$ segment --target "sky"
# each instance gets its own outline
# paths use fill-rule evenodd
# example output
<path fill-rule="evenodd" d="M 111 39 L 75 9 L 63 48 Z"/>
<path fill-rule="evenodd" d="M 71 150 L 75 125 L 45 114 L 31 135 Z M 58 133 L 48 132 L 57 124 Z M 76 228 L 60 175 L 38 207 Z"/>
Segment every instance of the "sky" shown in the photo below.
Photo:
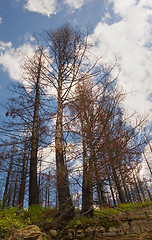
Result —
<path fill-rule="evenodd" d="M 71 25 L 79 27 L 84 34 L 87 28 L 91 29 L 91 39 L 95 42 L 93 51 L 102 57 L 104 64 L 114 63 L 116 59 L 120 70 L 118 81 L 119 86 L 124 92 L 128 93 L 124 103 L 125 108 L 130 114 L 135 112 L 139 115 L 148 115 L 149 123 L 152 127 L 152 0 L 0 0 L 0 103 L 5 104 L 11 95 L 7 88 L 10 83 L 20 81 L 20 68 L 22 53 L 32 54 L 32 46 L 33 36 L 38 33 L 42 34 L 46 30 L 54 30 L 64 24 L 69 22 Z M 0 107 L 0 120 L 2 115 L 1 106 Z M 45 149 L 47 153 L 49 151 Z"/>
<path fill-rule="evenodd" d="M 3 103 L 10 97 L 7 88 L 11 81 L 20 81 L 20 67 L 22 51 L 32 55 L 32 47 L 33 35 L 37 33 L 43 33 L 44 30 L 52 30 L 68 22 L 74 26 L 79 26 L 82 32 L 86 32 L 87 27 L 91 29 L 92 33 L 92 40 L 95 42 L 94 51 L 102 56 L 104 63 L 113 63 L 116 59 L 120 69 L 120 74 L 118 78 L 118 85 L 128 93 L 125 102 L 125 107 L 131 113 L 136 112 L 139 114 L 149 114 L 149 120 L 152 121 L 152 0 L 0 0 L 0 102 Z"/>

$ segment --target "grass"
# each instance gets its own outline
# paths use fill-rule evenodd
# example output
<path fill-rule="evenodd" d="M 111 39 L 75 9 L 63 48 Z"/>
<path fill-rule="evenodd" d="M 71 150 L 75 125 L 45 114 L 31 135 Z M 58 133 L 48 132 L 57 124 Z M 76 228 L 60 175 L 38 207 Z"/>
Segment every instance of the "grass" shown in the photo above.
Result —
<path fill-rule="evenodd" d="M 39 226 L 41 230 L 44 231 L 41 227 L 45 225 L 45 223 L 49 223 L 54 219 L 57 217 L 58 211 L 54 208 L 46 208 L 46 209 L 39 205 L 34 205 L 36 206 L 32 206 L 27 209 L 20 209 L 12 207 L 6 208 L 0 208 L 0 238 L 3 239 L 8 239 L 10 233 L 12 229 L 19 229 L 27 226 L 31 224 L 35 224 Z M 94 217 L 89 217 L 85 216 L 79 212 L 76 213 L 76 217 L 69 222 L 66 228 L 66 229 L 70 229 L 71 228 L 76 230 L 79 229 L 84 229 L 84 230 L 88 227 L 93 227 L 97 225 L 99 226 L 103 226 L 106 230 L 110 227 L 114 227 L 118 225 L 119 223 L 119 219 L 120 213 L 124 212 L 127 213 L 137 208 L 142 208 L 150 206 L 152 206 L 152 202 L 146 201 L 142 203 L 136 203 L 132 204 L 128 203 L 126 204 L 122 204 L 115 208 L 102 208 L 94 211 Z"/>
<path fill-rule="evenodd" d="M 120 204 L 118 207 L 114 208 L 102 208 L 94 211 L 94 216 L 93 218 L 87 217 L 83 215 L 78 214 L 73 220 L 71 220 L 67 226 L 67 228 L 73 228 L 75 229 L 80 228 L 85 229 L 90 226 L 95 226 L 96 224 L 99 226 L 103 226 L 106 230 L 110 227 L 115 227 L 119 225 L 120 221 L 120 218 L 119 220 L 120 213 L 127 213 L 133 210 L 138 208 L 142 208 L 150 206 L 152 206 L 152 203 L 146 200 L 145 202 L 139 203 L 134 203 Z"/>
<path fill-rule="evenodd" d="M 20 229 L 32 224 L 34 224 L 40 226 L 44 223 L 51 222 L 53 218 L 57 213 L 57 210 L 55 209 L 46 208 L 46 209 L 39 205 L 36 205 L 32 206 L 27 209 L 20 209 L 12 207 L 6 208 L 1 208 L 0 213 L 0 238 L 4 239 L 8 239 L 10 232 L 14 229 Z"/>
<path fill-rule="evenodd" d="M 30 218 L 28 218 L 25 220 L 23 216 L 24 215 L 23 211 L 13 207 L 8 207 L 10 208 L 4 208 L 0 210 L 0 237 L 6 239 L 7 239 L 10 231 L 15 228 L 19 229 L 25 227 L 30 224 L 31 224 L 31 222 Z"/>

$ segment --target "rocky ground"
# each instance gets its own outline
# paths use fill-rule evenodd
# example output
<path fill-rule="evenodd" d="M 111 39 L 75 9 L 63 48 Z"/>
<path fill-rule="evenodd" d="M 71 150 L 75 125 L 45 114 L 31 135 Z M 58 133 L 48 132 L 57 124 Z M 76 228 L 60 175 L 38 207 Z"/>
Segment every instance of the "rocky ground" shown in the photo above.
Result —
<path fill-rule="evenodd" d="M 109 239 L 114 240 L 137 240 L 135 239 L 142 240 L 152 240 L 152 206 L 147 207 L 135 209 L 129 212 L 120 212 L 120 214 L 115 216 L 115 226 L 106 227 L 102 225 L 102 220 L 97 222 L 92 226 L 86 225 L 86 227 L 82 226 L 81 224 L 76 226 L 75 228 L 70 227 L 58 232 L 58 229 L 51 229 L 46 233 L 40 231 L 39 227 L 35 225 L 31 225 L 22 229 L 12 231 L 10 238 L 7 240 L 51 240 L 55 239 L 68 240 L 87 240 L 92 239 L 96 240 L 100 239 L 105 240 Z"/>

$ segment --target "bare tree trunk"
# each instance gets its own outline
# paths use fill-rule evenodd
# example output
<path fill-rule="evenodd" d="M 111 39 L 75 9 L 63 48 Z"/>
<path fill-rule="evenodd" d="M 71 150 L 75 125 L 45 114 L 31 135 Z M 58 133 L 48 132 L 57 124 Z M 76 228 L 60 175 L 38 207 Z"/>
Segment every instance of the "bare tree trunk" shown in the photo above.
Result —
<path fill-rule="evenodd" d="M 32 136 L 31 151 L 30 166 L 30 170 L 29 189 L 29 206 L 36 204 L 39 204 L 39 195 L 37 179 L 37 161 L 38 143 L 38 128 L 39 112 L 40 96 L 39 98 L 40 79 L 42 63 L 41 64 L 42 52 L 41 50 L 40 54 L 37 72 L 36 83 L 36 93 L 34 107 L 33 125 L 32 130 Z"/>
<path fill-rule="evenodd" d="M 9 185 L 11 171 L 12 171 L 13 160 L 13 156 L 11 154 L 11 157 L 9 165 L 9 169 L 8 169 L 6 181 L 5 185 L 5 189 L 2 201 L 2 207 L 5 207 L 6 205 L 7 198 L 6 200 Z"/>
<path fill-rule="evenodd" d="M 64 160 L 63 142 L 62 125 L 63 112 L 62 93 L 62 83 L 60 67 L 59 68 L 58 88 L 58 109 L 57 113 L 56 130 L 55 144 L 56 154 L 56 158 L 57 178 L 57 186 L 58 192 L 59 210 L 61 214 L 62 215 L 66 217 L 64 218 L 69 218 L 69 219 L 74 216 L 74 208 L 73 206 L 71 197 L 69 187 L 68 175 L 66 166 Z"/>
<path fill-rule="evenodd" d="M 142 184 L 143 186 L 143 184 L 138 175 L 137 174 L 136 172 L 136 177 L 139 188 L 143 199 L 144 201 L 146 199 L 144 190 Z"/>
<path fill-rule="evenodd" d="M 113 177 L 115 182 L 119 197 L 121 203 L 125 203 L 126 202 L 125 199 L 123 191 L 121 186 L 120 181 L 118 177 L 115 169 L 113 165 L 112 166 Z"/>
<path fill-rule="evenodd" d="M 111 193 L 113 201 L 114 206 L 116 207 L 117 206 L 115 198 L 113 189 L 111 181 L 110 176 L 108 176 L 108 179 Z"/>
<path fill-rule="evenodd" d="M 18 201 L 18 205 L 21 209 L 23 207 L 24 203 L 25 188 L 26 180 L 27 169 L 28 163 L 27 156 L 26 158 L 27 152 L 27 138 L 25 138 L 24 148 L 23 159 L 22 169 L 21 176 L 21 181 L 19 191 Z"/>
<path fill-rule="evenodd" d="M 97 190 L 99 202 L 99 205 L 100 207 L 106 205 L 107 203 L 106 195 L 105 194 L 103 182 L 100 175 L 101 173 L 100 174 L 99 169 L 96 159 L 94 159 L 94 161 L 95 175 L 97 186 Z"/>
<path fill-rule="evenodd" d="M 87 187 L 88 185 L 87 194 L 88 195 L 87 202 L 88 211 L 87 215 L 92 216 L 93 216 L 93 163 L 94 151 L 92 148 L 91 151 L 89 159 L 89 163 L 88 174 L 87 179 L 88 177 L 87 183 L 88 181 Z"/>
<path fill-rule="evenodd" d="M 148 186 L 147 182 L 145 182 L 146 188 L 150 201 L 152 202 L 152 196 Z"/>
<path fill-rule="evenodd" d="M 131 197 L 129 193 L 125 179 L 121 169 L 121 168 L 120 166 L 119 170 L 122 181 L 123 186 L 125 195 L 127 202 L 132 202 Z"/>
<path fill-rule="evenodd" d="M 13 195 L 12 206 L 15 207 L 16 205 L 16 197 L 18 182 L 18 180 L 19 168 L 18 169 L 16 175 L 15 183 Z"/>
<path fill-rule="evenodd" d="M 127 183 L 126 186 L 126 190 L 128 195 L 128 199 L 129 197 L 131 204 L 133 201 L 133 197 L 131 195 L 131 190 L 130 192 L 129 187 Z"/>
<path fill-rule="evenodd" d="M 134 172 L 133 173 L 133 177 L 135 185 L 136 193 L 137 191 L 138 201 L 142 202 L 142 200 L 139 190 L 136 178 Z"/>
<path fill-rule="evenodd" d="M 131 185 L 130 183 L 129 190 L 129 191 L 131 195 L 133 204 L 135 201 L 136 203 L 136 195 L 135 197 L 136 193 L 135 195 L 134 190 L 132 186 Z"/>
<path fill-rule="evenodd" d="M 12 195 L 13 191 L 13 184 L 9 184 L 9 188 L 7 196 L 7 202 L 6 207 L 8 208 L 11 204 Z"/>
<path fill-rule="evenodd" d="M 81 120 L 82 138 L 83 154 L 83 176 L 82 191 L 82 212 L 84 212 L 84 213 L 88 211 L 87 202 L 87 198 L 88 198 L 87 194 L 88 190 L 87 192 L 88 180 L 88 170 L 87 155 L 86 142 L 84 130 L 84 123 L 82 119 Z"/>

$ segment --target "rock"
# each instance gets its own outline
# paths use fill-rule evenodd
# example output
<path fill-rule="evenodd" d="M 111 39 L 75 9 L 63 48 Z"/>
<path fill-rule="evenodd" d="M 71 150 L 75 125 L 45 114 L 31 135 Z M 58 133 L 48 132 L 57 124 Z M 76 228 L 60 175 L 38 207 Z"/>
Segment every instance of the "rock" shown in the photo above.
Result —
<path fill-rule="evenodd" d="M 115 227 L 110 227 L 108 230 L 108 232 L 117 232 L 119 230 Z"/>
<path fill-rule="evenodd" d="M 75 235 L 75 230 L 73 229 L 68 229 L 68 237 L 72 239 Z"/>
<path fill-rule="evenodd" d="M 151 240 L 152 238 L 152 232 L 150 233 L 145 232 L 145 233 L 140 234 L 139 236 L 139 240 L 149 240 L 147 239 Z"/>
<path fill-rule="evenodd" d="M 83 239 L 85 236 L 83 229 L 78 229 L 76 233 L 76 237 L 81 238 L 79 239 Z"/>
<path fill-rule="evenodd" d="M 125 222 L 121 222 L 119 227 L 118 228 L 118 235 L 122 235 L 120 236 L 125 235 L 130 233 L 130 227 L 127 221 Z"/>
<path fill-rule="evenodd" d="M 101 228 L 100 226 L 98 231 L 102 232 L 101 233 L 105 232 L 105 228 L 101 226 Z"/>
<path fill-rule="evenodd" d="M 52 237 L 56 238 L 57 236 L 57 231 L 55 230 L 50 230 L 49 232 Z"/>
<path fill-rule="evenodd" d="M 12 232 L 12 236 L 7 240 L 43 240 L 41 236 L 41 232 L 38 226 L 34 225 L 29 225 L 31 226 L 28 226 L 24 228 L 17 230 L 13 233 Z"/>

